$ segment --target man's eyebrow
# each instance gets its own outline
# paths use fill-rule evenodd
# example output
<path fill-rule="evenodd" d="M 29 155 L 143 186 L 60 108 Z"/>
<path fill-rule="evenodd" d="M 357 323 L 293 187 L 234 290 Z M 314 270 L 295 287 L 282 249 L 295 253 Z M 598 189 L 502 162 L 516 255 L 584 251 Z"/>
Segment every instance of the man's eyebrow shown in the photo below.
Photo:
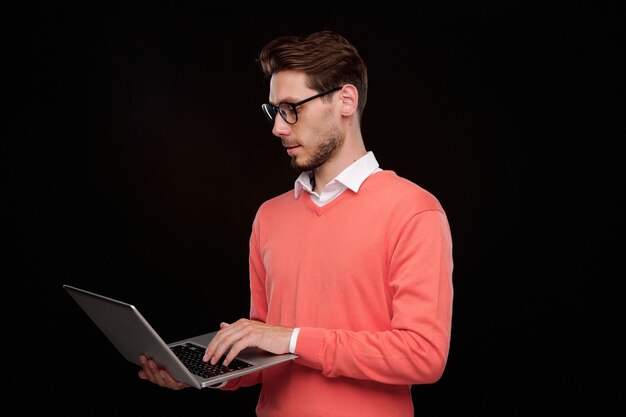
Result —
<path fill-rule="evenodd" d="M 273 105 L 276 106 L 277 106 L 282 103 L 291 104 L 297 103 L 298 102 L 302 100 L 292 97 L 287 97 L 284 99 L 279 101 L 277 104 L 270 101 L 268 103 Z"/>

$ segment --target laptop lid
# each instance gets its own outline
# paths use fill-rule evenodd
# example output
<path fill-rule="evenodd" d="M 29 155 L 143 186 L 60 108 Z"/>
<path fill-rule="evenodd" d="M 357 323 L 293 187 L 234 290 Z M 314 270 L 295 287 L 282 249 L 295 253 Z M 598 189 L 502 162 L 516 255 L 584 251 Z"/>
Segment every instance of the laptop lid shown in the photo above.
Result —
<path fill-rule="evenodd" d="M 175 352 L 183 348 L 189 348 L 201 356 L 212 338 L 217 332 L 211 332 L 194 336 L 171 343 L 166 343 L 141 314 L 135 306 L 124 302 L 66 284 L 64 288 L 98 327 L 126 360 L 140 366 L 139 357 L 142 353 L 153 359 L 176 379 L 199 389 L 224 382 L 240 376 L 295 359 L 297 355 L 291 353 L 278 355 L 267 352 L 257 348 L 248 348 L 239 353 L 235 361 L 225 369 L 221 364 L 215 365 L 221 369 L 213 370 L 210 364 L 197 363 L 198 369 L 183 363 L 184 357 L 179 358 Z"/>

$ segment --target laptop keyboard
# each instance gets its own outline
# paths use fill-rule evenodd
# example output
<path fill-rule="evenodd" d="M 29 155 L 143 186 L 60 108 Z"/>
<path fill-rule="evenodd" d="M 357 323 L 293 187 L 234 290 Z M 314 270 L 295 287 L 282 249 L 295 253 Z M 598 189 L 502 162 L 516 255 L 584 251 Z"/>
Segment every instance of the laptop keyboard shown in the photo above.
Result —
<path fill-rule="evenodd" d="M 202 377 L 206 378 L 220 375 L 252 366 L 252 365 L 236 358 L 226 366 L 223 365 L 224 355 L 214 366 L 209 362 L 203 362 L 202 359 L 206 349 L 198 345 L 188 342 L 188 343 L 172 346 L 171 348 L 175 354 L 188 369 L 193 373 Z"/>

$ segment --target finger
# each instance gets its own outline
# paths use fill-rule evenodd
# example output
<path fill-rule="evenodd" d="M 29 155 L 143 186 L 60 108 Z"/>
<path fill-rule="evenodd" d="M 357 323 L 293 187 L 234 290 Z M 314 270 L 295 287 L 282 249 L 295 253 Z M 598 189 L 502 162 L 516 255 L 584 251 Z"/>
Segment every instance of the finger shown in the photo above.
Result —
<path fill-rule="evenodd" d="M 161 385 L 162 381 L 162 380 L 159 375 L 159 369 L 160 369 L 154 360 L 149 359 L 144 369 L 145 370 L 149 380 L 153 383 Z"/>
<path fill-rule="evenodd" d="M 246 333 L 246 328 L 242 329 L 241 326 L 230 326 L 220 331 L 220 335 L 216 336 L 217 339 L 207 352 L 206 355 L 209 359 L 211 364 L 214 365 L 231 350 L 233 345 L 241 339 Z M 224 362 L 225 365 L 229 363 L 232 359 Z"/>
<path fill-rule="evenodd" d="M 141 355 L 140 354 L 139 361 L 142 368 L 138 373 L 139 378 L 146 380 L 148 379 L 148 376 L 146 372 L 145 367 L 147 360 L 145 356 Z"/>
<path fill-rule="evenodd" d="M 162 370 L 156 374 L 158 378 L 160 385 L 164 386 L 165 387 L 170 387 L 171 385 L 175 385 L 174 381 L 169 375 L 166 371 Z"/>
<path fill-rule="evenodd" d="M 227 350 L 225 350 L 217 357 L 217 351 L 213 358 L 217 361 L 224 356 L 223 364 L 227 366 L 242 350 L 251 345 L 251 341 L 253 338 L 252 329 L 250 326 L 246 326 L 235 332 L 224 336 L 224 345 Z"/>
<path fill-rule="evenodd" d="M 217 344 L 210 350 L 205 353 L 205 357 L 207 361 L 209 361 L 213 366 L 217 363 L 226 352 L 229 348 L 228 342 L 224 341 Z"/>
<path fill-rule="evenodd" d="M 233 344 L 227 354 L 223 363 L 226 366 L 234 360 L 241 351 L 248 347 L 253 345 L 252 341 L 254 338 L 252 334 L 248 333 Z"/>
<path fill-rule="evenodd" d="M 159 373 L 159 377 L 160 377 L 165 387 L 175 390 L 178 390 L 189 387 L 189 385 L 179 381 L 175 379 L 166 371 L 162 369 Z"/>
<path fill-rule="evenodd" d="M 228 334 L 234 330 L 229 323 L 223 322 L 220 325 L 221 330 L 217 332 L 217 333 L 209 343 L 203 357 L 203 361 L 206 362 L 211 361 L 211 364 L 215 365 L 215 364 L 229 347 L 228 343 L 224 348 L 224 343 L 225 338 Z"/>
<path fill-rule="evenodd" d="M 254 322 L 248 319 L 241 318 L 234 323 L 228 323 L 224 322 L 220 323 L 220 329 L 208 345 L 203 358 L 205 362 L 210 361 L 211 364 L 215 365 L 227 352 L 231 350 L 232 345 L 250 333 L 253 329 Z"/>

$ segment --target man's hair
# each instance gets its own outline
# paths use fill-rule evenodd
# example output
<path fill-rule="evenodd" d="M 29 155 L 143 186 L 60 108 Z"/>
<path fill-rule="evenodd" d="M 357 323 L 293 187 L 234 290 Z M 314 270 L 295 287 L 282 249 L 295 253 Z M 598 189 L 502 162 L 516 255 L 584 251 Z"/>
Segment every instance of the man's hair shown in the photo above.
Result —
<path fill-rule="evenodd" d="M 285 35 L 269 41 L 262 49 L 257 60 L 265 76 L 269 78 L 275 73 L 286 70 L 302 71 L 307 75 L 307 87 L 320 92 L 348 84 L 354 85 L 359 92 L 358 105 L 359 117 L 362 117 L 367 98 L 368 83 L 366 66 L 355 47 L 344 37 L 332 31 L 325 30 L 305 36 Z"/>

